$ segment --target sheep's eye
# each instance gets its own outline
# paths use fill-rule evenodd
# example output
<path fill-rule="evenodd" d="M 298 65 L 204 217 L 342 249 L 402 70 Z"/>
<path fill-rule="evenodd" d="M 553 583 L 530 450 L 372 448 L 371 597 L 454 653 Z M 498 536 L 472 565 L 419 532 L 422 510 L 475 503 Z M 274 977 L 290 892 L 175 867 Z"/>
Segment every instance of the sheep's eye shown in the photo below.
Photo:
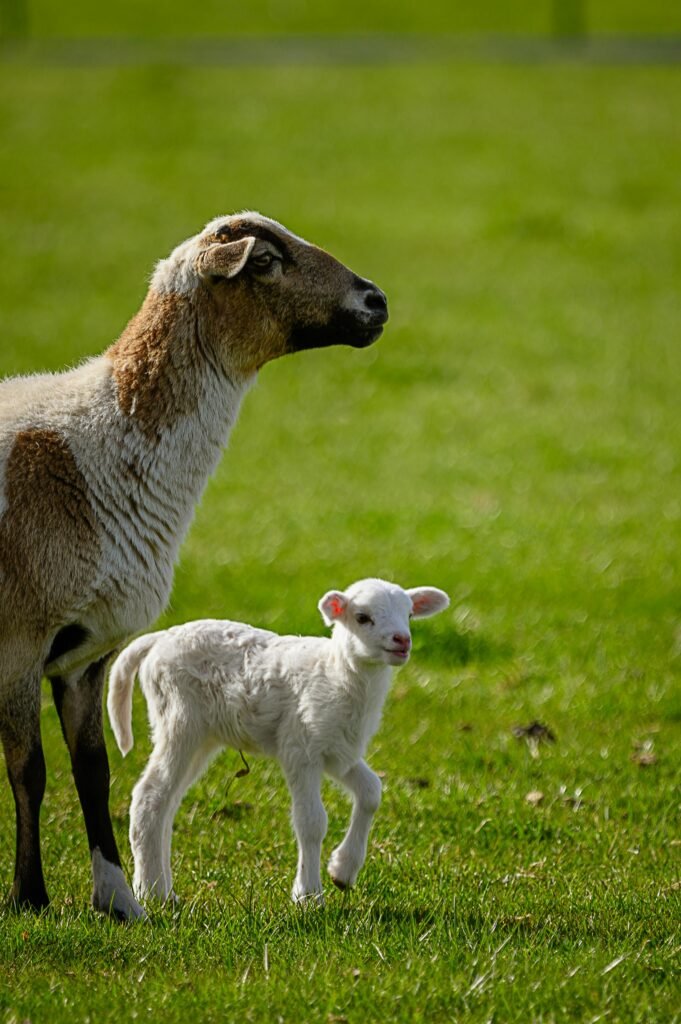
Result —
<path fill-rule="evenodd" d="M 277 258 L 272 252 L 264 252 L 256 256 L 252 257 L 251 262 L 253 266 L 262 269 L 267 269 L 274 263 Z"/>
<path fill-rule="evenodd" d="M 370 616 L 364 613 L 357 613 L 355 616 L 357 623 L 361 625 L 369 624 L 373 624 L 373 621 Z"/>

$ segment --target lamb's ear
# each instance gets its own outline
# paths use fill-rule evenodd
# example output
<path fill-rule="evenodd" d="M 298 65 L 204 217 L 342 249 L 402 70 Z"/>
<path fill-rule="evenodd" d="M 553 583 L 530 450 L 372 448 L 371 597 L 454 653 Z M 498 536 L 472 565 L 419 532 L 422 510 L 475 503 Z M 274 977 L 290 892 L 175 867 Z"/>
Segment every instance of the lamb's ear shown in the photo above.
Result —
<path fill-rule="evenodd" d="M 348 600 L 345 594 L 339 591 L 328 591 L 318 603 L 318 608 L 326 625 L 331 626 L 336 621 L 342 617 L 348 605 Z"/>
<path fill-rule="evenodd" d="M 250 255 L 256 240 L 252 235 L 232 242 L 214 244 L 200 254 L 197 259 L 197 270 L 202 277 L 214 275 L 226 278 L 233 278 L 243 269 Z"/>
<path fill-rule="evenodd" d="M 412 613 L 414 617 L 418 618 L 431 616 L 447 608 L 450 602 L 447 594 L 440 589 L 428 587 L 408 589 L 407 593 L 412 600 Z"/>

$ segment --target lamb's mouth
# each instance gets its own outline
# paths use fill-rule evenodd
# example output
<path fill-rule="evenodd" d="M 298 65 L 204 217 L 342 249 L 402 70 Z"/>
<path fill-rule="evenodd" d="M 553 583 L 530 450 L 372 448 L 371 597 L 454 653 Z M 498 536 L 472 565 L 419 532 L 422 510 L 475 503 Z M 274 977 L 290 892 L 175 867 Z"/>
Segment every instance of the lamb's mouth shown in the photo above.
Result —
<path fill-rule="evenodd" d="M 384 648 L 384 650 L 387 654 L 398 657 L 402 659 L 408 659 L 410 654 L 410 650 Z"/>

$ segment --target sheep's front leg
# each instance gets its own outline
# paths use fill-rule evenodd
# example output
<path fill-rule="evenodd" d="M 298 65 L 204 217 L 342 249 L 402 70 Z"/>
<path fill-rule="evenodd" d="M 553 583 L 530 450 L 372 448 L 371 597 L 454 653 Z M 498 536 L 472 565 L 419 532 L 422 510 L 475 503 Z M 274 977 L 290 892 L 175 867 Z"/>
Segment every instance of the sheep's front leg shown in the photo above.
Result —
<path fill-rule="evenodd" d="M 16 859 L 12 899 L 17 907 L 30 907 L 37 910 L 46 907 L 49 901 L 44 882 L 40 851 L 39 816 L 45 788 L 46 772 L 40 732 L 40 673 L 38 671 L 22 681 L 21 688 L 14 691 L 0 706 L 0 731 L 8 775 L 14 796 L 16 811 Z"/>
<path fill-rule="evenodd" d="M 337 887 L 344 889 L 353 885 L 366 857 L 369 832 L 374 815 L 380 805 L 382 788 L 380 779 L 367 765 L 364 761 L 360 761 L 344 775 L 336 778 L 353 795 L 353 808 L 349 828 L 342 842 L 332 853 L 327 869 L 332 880 Z"/>
<path fill-rule="evenodd" d="M 106 663 L 104 659 L 89 666 L 80 679 L 67 682 L 59 678 L 52 679 L 53 693 L 64 736 L 70 753 L 73 774 L 85 821 L 91 858 L 93 881 L 92 903 L 95 908 L 124 920 L 144 917 L 144 912 L 133 896 L 122 870 L 108 806 L 110 780 L 109 767 L 102 726 L 102 696 Z"/>
<path fill-rule="evenodd" d="M 323 903 L 320 866 L 321 848 L 327 827 L 327 815 L 321 800 L 321 782 L 322 772 L 320 767 L 306 765 L 305 769 L 285 773 L 292 798 L 292 819 L 298 846 L 298 859 L 297 872 L 292 891 L 293 902 L 303 902 L 309 900 L 319 903 Z"/>

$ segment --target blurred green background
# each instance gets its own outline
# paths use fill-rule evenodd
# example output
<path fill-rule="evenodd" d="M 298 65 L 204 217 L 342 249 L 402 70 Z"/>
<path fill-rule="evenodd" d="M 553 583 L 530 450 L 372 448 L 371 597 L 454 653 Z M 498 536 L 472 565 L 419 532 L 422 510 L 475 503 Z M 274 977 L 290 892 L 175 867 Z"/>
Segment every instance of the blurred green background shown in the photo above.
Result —
<path fill-rule="evenodd" d="M 368 574 L 445 587 L 453 597 L 451 612 L 415 628 L 415 658 L 401 674 L 369 760 L 385 772 L 385 795 L 362 885 L 346 904 L 332 893 L 326 917 L 303 924 L 285 909 L 292 857 L 286 796 L 275 771 L 259 766 L 244 789 L 225 795 L 229 755 L 214 766 L 179 815 L 177 883 L 193 908 L 193 920 L 163 918 L 147 930 L 110 932 L 87 916 L 87 846 L 54 711 L 48 699 L 42 716 L 49 774 L 43 824 L 46 871 L 57 915 L 38 923 L 0 913 L 0 1019 L 113 1019 L 163 1004 L 168 1019 L 184 1019 L 198 998 L 203 1019 L 218 1020 L 224 1007 L 261 1021 L 278 1005 L 282 1019 L 578 1020 L 677 1021 L 681 631 L 681 345 L 681 68 L 675 62 L 681 5 L 606 0 L 561 4 L 334 3 L 56 5 L 4 4 L 0 54 L 0 373 L 59 369 L 106 348 L 139 306 L 155 261 L 217 214 L 257 208 L 328 249 L 387 290 L 392 321 L 373 349 L 311 352 L 267 366 L 250 396 L 183 550 L 166 623 L 207 615 L 240 618 L 284 631 L 322 632 L 315 603 L 322 592 Z M 129 793 L 148 753 L 143 702 L 136 696 L 136 748 L 123 764 L 111 742 L 114 820 L 124 853 Z M 0 788 L 0 888 L 9 890 L 13 857 L 13 810 L 8 785 Z M 533 758 L 510 730 L 538 718 L 559 738 Z M 467 52 L 469 34 L 511 34 L 534 48 Z M 427 61 L 420 43 L 449 33 L 462 44 Z M 276 42 L 249 62 L 243 36 Z M 343 800 L 329 790 L 333 835 L 339 835 Z M 632 32 L 625 51 L 595 45 Z M 193 52 L 190 37 L 206 37 L 217 49 Z M 584 46 L 557 43 L 559 34 L 582 34 Z M 404 60 L 381 48 L 395 35 Z"/>
<path fill-rule="evenodd" d="M 446 32 L 541 33 L 579 27 L 597 33 L 644 33 L 661 34 L 681 31 L 681 11 L 678 4 L 663 0 L 527 0 L 522 3 L 505 3 L 500 0 L 453 2 L 434 0 L 419 4 L 406 0 L 375 0 L 371 4 L 354 0 L 328 0 L 322 4 L 306 0 L 259 0 L 249 3 L 238 3 L 233 0 L 206 0 L 198 6 L 170 0 L 161 5 L 151 0 L 122 0 L 101 6 L 77 0 L 56 4 L 48 0 L 3 0 L 6 24 L 22 27 L 41 37 L 128 35 L 146 37 L 251 34 L 397 32 Z"/>

